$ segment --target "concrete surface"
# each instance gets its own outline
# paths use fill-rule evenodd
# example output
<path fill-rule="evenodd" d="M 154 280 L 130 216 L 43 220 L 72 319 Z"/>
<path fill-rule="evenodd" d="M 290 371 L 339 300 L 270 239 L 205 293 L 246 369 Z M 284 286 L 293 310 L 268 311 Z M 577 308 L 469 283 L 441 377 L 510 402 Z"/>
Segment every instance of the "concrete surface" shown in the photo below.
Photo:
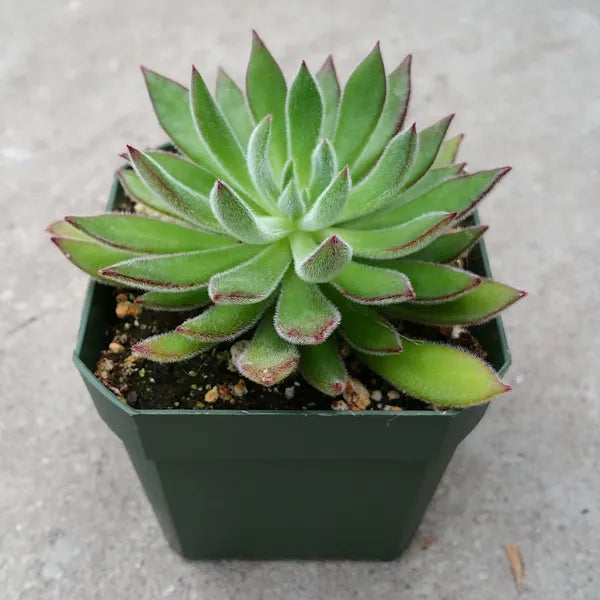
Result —
<path fill-rule="evenodd" d="M 509 541 L 520 545 L 527 574 L 521 599 L 600 599 L 600 476 L 599 461 L 600 251 L 600 4 L 595 0 L 529 0 L 435 2 L 331 0 L 210 2 L 2 0 L 0 4 L 1 203 L 0 238 L 0 596 L 4 599 L 301 599 L 392 598 L 453 600 L 504 600 L 518 597 L 502 545 Z M 212 77 L 219 62 L 241 81 L 249 48 L 251 27 L 257 27 L 290 76 L 304 57 L 315 69 L 328 52 L 334 52 L 342 78 L 379 38 L 389 68 L 410 51 L 414 53 L 413 117 L 422 125 L 456 110 L 452 132 L 468 132 L 461 155 L 474 169 L 513 164 L 514 170 L 484 204 L 482 214 L 492 226 L 487 238 L 496 278 L 530 290 L 530 297 L 505 314 L 515 364 L 508 378 L 516 392 L 494 403 L 481 425 L 460 447 L 409 551 L 397 563 L 185 563 L 167 547 L 120 443 L 100 421 L 70 360 L 86 279 L 57 254 L 41 232 L 51 220 L 66 214 L 102 211 L 124 143 L 143 145 L 162 141 L 138 69 L 140 62 L 186 82 L 192 61 Z M 437 539 L 427 550 L 421 548 L 428 537 Z"/>

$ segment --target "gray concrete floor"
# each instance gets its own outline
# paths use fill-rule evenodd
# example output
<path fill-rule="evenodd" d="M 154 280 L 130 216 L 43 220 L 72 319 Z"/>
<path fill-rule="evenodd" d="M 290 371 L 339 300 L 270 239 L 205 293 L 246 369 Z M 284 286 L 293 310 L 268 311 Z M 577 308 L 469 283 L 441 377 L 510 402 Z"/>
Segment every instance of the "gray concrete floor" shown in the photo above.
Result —
<path fill-rule="evenodd" d="M 509 541 L 519 544 L 527 567 L 522 599 L 600 599 L 600 379 L 600 286 L 597 279 L 600 251 L 600 4 L 595 0 L 528 0 L 435 2 L 331 0 L 210 2 L 2 0 L 0 4 L 1 208 L 0 233 L 0 597 L 8 599 L 310 599 L 383 598 L 501 600 L 518 597 L 502 545 Z M 485 202 L 481 212 L 491 227 L 487 239 L 496 278 L 530 290 L 530 297 L 505 314 L 514 362 L 508 379 L 515 393 L 495 402 L 478 428 L 460 447 L 409 551 L 394 563 L 186 563 L 167 547 L 121 445 L 99 419 L 70 360 L 86 279 L 54 251 L 42 233 L 46 223 L 65 214 L 101 212 L 125 142 L 143 146 L 164 140 L 150 108 L 138 67 L 140 62 L 186 82 L 192 62 L 211 77 L 220 63 L 241 81 L 247 58 L 252 26 L 259 30 L 290 76 L 303 57 L 315 68 L 329 51 L 335 53 L 342 78 L 379 38 L 389 68 L 410 51 L 414 53 L 414 91 L 411 115 L 422 125 L 455 111 L 454 133 L 467 132 L 461 156 L 475 169 L 512 164 L 515 170 Z M 426 538 L 437 538 L 427 551 L 422 548 Z"/>

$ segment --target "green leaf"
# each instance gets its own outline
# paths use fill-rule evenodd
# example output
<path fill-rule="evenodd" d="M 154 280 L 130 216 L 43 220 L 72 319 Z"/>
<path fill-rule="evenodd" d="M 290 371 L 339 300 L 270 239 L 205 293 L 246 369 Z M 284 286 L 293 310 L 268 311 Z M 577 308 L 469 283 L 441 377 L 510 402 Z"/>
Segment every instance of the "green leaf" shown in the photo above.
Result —
<path fill-rule="evenodd" d="M 412 321 L 428 325 L 473 325 L 485 322 L 493 318 L 503 310 L 524 296 L 526 293 L 500 283 L 487 280 L 483 280 L 475 289 L 452 301 L 431 305 L 406 304 L 405 306 L 386 307 L 386 313 L 393 317 Z"/>
<path fill-rule="evenodd" d="M 321 344 L 300 347 L 300 371 L 305 379 L 318 390 L 329 396 L 337 396 L 343 393 L 345 388 L 346 374 L 346 369 L 339 353 L 336 341 L 331 337 Z"/>
<path fill-rule="evenodd" d="M 91 241 L 90 237 L 65 220 L 59 220 L 50 224 L 45 231 L 51 235 L 51 237 L 60 238 L 65 238 L 82 241 Z"/>
<path fill-rule="evenodd" d="M 328 286 L 327 294 L 340 311 L 342 317 L 339 329 L 342 336 L 353 348 L 372 354 L 384 354 L 397 353 L 402 351 L 401 337 L 394 327 L 374 309 L 351 301 L 345 298 L 331 286 Z"/>
<path fill-rule="evenodd" d="M 135 304 L 140 304 L 143 308 L 155 310 L 182 311 L 202 306 L 209 303 L 210 299 L 206 288 L 199 289 L 181 292 L 147 292 L 135 298 Z"/>
<path fill-rule="evenodd" d="M 237 182 L 245 191 L 252 192 L 254 188 L 249 173 L 244 151 L 236 138 L 219 108 L 213 99 L 200 73 L 193 66 L 190 94 L 190 105 L 194 123 L 219 162 L 223 167 Z"/>
<path fill-rule="evenodd" d="M 278 383 L 296 370 L 299 362 L 299 353 L 296 347 L 280 337 L 274 329 L 272 311 L 268 311 L 262 319 L 252 339 L 246 348 L 236 359 L 236 365 L 241 374 L 258 384 L 269 387 Z"/>
<path fill-rule="evenodd" d="M 344 167 L 336 177 L 316 200 L 306 215 L 300 220 L 299 224 L 302 229 L 309 231 L 315 231 L 335 223 L 346 207 L 350 194 L 351 184 L 348 167 Z"/>
<path fill-rule="evenodd" d="M 329 55 L 317 74 L 316 79 L 323 98 L 324 111 L 323 130 L 322 136 L 328 139 L 332 139 L 335 132 L 340 98 L 340 88 L 332 56 Z"/>
<path fill-rule="evenodd" d="M 248 166 L 254 183 L 257 190 L 263 194 L 265 198 L 271 201 L 275 201 L 279 195 L 279 189 L 275 182 L 269 158 L 271 122 L 271 117 L 267 115 L 256 127 L 252 133 L 250 139 L 248 146 Z M 272 205 L 263 201 L 259 203 L 269 212 L 271 212 Z"/>
<path fill-rule="evenodd" d="M 235 242 L 230 237 L 205 232 L 162 220 L 131 214 L 123 214 L 114 213 L 87 217 L 67 216 L 65 220 L 91 237 L 103 243 L 132 252 L 162 254 L 208 249 L 221 246 L 230 245 Z"/>
<path fill-rule="evenodd" d="M 290 241 L 294 257 L 295 273 L 303 280 L 310 283 L 319 283 L 329 281 L 341 272 L 344 267 L 352 260 L 352 249 L 343 239 L 336 235 L 329 236 L 318 247 L 309 235 L 299 231 L 290 236 Z"/>
<path fill-rule="evenodd" d="M 426 304 L 446 302 L 453 300 L 466 293 L 471 291 L 483 281 L 482 277 L 470 272 L 450 266 L 408 259 L 401 259 L 386 262 L 386 266 L 397 270 L 403 273 L 410 279 L 416 297 L 412 302 Z"/>
<path fill-rule="evenodd" d="M 407 221 L 427 212 L 439 211 L 454 212 L 458 213 L 457 220 L 461 220 L 470 214 L 476 206 L 501 178 L 509 171 L 511 167 L 505 167 L 457 177 L 443 182 L 431 189 L 421 196 L 388 212 L 388 216 L 392 222 Z"/>
<path fill-rule="evenodd" d="M 407 222 L 382 229 L 360 231 L 336 227 L 319 232 L 322 236 L 336 234 L 340 236 L 351 246 L 355 256 L 377 259 L 385 259 L 396 258 L 407 255 L 425 246 L 442 233 L 452 222 L 456 218 L 456 213 L 434 212 L 421 215 Z"/>
<path fill-rule="evenodd" d="M 116 175 L 127 197 L 134 202 L 138 202 L 160 213 L 182 219 L 186 218 L 177 213 L 177 211 L 151 190 L 144 182 L 134 170 L 128 168 L 117 171 Z"/>
<path fill-rule="evenodd" d="M 254 121 L 248 108 L 244 94 L 223 69 L 219 68 L 217 76 L 215 99 L 242 148 L 247 146 L 251 134 L 254 128 Z"/>
<path fill-rule="evenodd" d="M 309 189 L 309 197 L 311 204 L 328 187 L 337 172 L 337 162 L 334 149 L 328 140 L 324 139 L 315 149 L 312 156 L 312 162 L 311 181 Z"/>
<path fill-rule="evenodd" d="M 214 177 L 202 169 L 191 163 L 172 155 L 155 153 L 151 155 L 128 146 L 129 153 L 132 164 L 141 179 L 169 207 L 170 212 L 182 217 L 212 231 L 224 231 L 213 216 L 207 196 L 214 182 Z"/>
<path fill-rule="evenodd" d="M 212 275 L 230 268 L 239 263 L 248 259 L 253 256 L 259 251 L 259 247 L 238 244 L 232 246 L 215 249 L 149 257 L 135 258 L 107 266 L 101 270 L 100 274 L 110 280 L 118 283 L 152 291 L 181 291 L 205 286 Z"/>
<path fill-rule="evenodd" d="M 179 84 L 150 70 L 142 68 L 143 73 L 151 100 L 159 122 L 164 130 L 179 149 L 196 163 L 216 176 L 224 175 L 223 170 L 196 129 L 190 111 L 188 90 Z"/>
<path fill-rule="evenodd" d="M 267 247 L 261 252 L 249 260 L 230 269 L 219 273 L 212 277 L 209 284 L 209 291 L 211 299 L 215 302 L 221 304 L 250 303 L 259 302 L 268 297 L 279 284 L 291 261 L 291 253 L 287 240 L 283 240 Z"/>
<path fill-rule="evenodd" d="M 188 359 L 209 348 L 215 344 L 190 339 L 175 332 L 156 335 L 145 339 L 132 347 L 133 354 L 138 355 L 144 358 L 152 361 L 161 363 L 174 362 Z"/>
<path fill-rule="evenodd" d="M 114 284 L 102 275 L 99 271 L 109 265 L 135 257 L 140 255 L 136 253 L 120 249 L 100 245 L 96 242 L 62 237 L 52 237 L 51 240 L 73 264 L 96 279 L 114 285 Z"/>
<path fill-rule="evenodd" d="M 388 76 L 386 97 L 382 112 L 376 127 L 352 168 L 352 174 L 355 181 L 359 181 L 373 166 L 383 151 L 390 139 L 400 130 L 407 111 L 410 94 L 410 69 L 412 57 L 408 55 L 395 71 Z"/>
<path fill-rule="evenodd" d="M 397 134 L 389 143 L 378 162 L 368 175 L 358 185 L 353 188 L 342 216 L 342 220 L 348 220 L 363 216 L 381 209 L 394 200 L 403 184 L 411 166 L 417 149 L 417 136 L 414 124 L 411 128 Z"/>
<path fill-rule="evenodd" d="M 257 122 L 263 119 L 268 115 L 272 115 L 272 134 L 270 156 L 275 177 L 280 179 L 287 156 L 286 127 L 285 118 L 285 107 L 287 88 L 283 75 L 279 67 L 257 34 L 253 31 L 252 49 L 246 77 L 246 85 L 248 101 L 252 114 Z"/>
<path fill-rule="evenodd" d="M 474 246 L 488 228 L 486 224 L 473 226 L 449 230 L 441 235 L 427 246 L 410 255 L 410 259 L 422 260 L 430 262 L 445 263 L 451 262 Z"/>
<path fill-rule="evenodd" d="M 401 302 L 414 298 L 414 293 L 407 277 L 393 270 L 375 267 L 351 261 L 331 283 L 345 296 L 356 302 L 363 304 L 387 304 Z"/>
<path fill-rule="evenodd" d="M 277 203 L 282 214 L 289 219 L 295 220 L 302 216 L 307 208 L 298 190 L 295 179 L 291 179 L 285 187 Z"/>
<path fill-rule="evenodd" d="M 285 163 L 281 179 L 282 182 L 281 187 L 284 188 L 290 182 L 294 175 L 294 166 L 291 159 Z"/>
<path fill-rule="evenodd" d="M 374 49 L 360 64 L 352 74 L 344 89 L 341 101 L 334 141 L 334 145 L 340 165 L 350 165 L 354 163 L 374 129 L 380 116 L 386 95 L 386 88 L 385 73 L 378 42 Z"/>
<path fill-rule="evenodd" d="M 309 284 L 298 278 L 294 272 L 290 270 L 283 279 L 282 288 L 278 299 L 275 317 L 275 327 L 279 335 L 284 339 L 292 343 L 302 345 L 319 344 L 329 337 L 340 322 L 340 315 L 337 309 L 323 294 L 316 285 Z"/>
<path fill-rule="evenodd" d="M 455 162 L 459 147 L 465 135 L 460 134 L 443 142 L 433 163 L 432 167 L 436 169 L 438 168 L 450 166 Z"/>
<path fill-rule="evenodd" d="M 248 304 L 212 305 L 201 314 L 185 321 L 176 328 L 176 332 L 191 338 L 207 342 L 220 342 L 232 340 L 253 327 L 267 307 L 269 303 L 268 299 L 258 303 Z"/>
<path fill-rule="evenodd" d="M 288 135 L 288 155 L 292 158 L 294 165 L 294 170 L 300 189 L 306 188 L 310 182 L 311 168 L 311 155 L 316 146 L 321 133 L 323 118 L 323 107 L 320 93 L 316 83 L 309 71 L 304 61 L 288 92 L 286 104 L 286 111 Z"/>
<path fill-rule="evenodd" d="M 501 382 L 491 368 L 481 360 L 468 353 L 454 347 L 422 341 L 404 340 L 402 354 L 384 356 L 360 355 L 361 360 L 370 368 L 402 391 L 414 397 L 443 408 L 463 407 L 484 402 L 499 394 L 512 389 Z"/>
<path fill-rule="evenodd" d="M 439 150 L 454 115 L 453 113 L 418 133 L 418 151 L 410 170 L 407 179 L 404 184 L 405 189 L 409 187 L 423 176 L 431 166 Z"/>

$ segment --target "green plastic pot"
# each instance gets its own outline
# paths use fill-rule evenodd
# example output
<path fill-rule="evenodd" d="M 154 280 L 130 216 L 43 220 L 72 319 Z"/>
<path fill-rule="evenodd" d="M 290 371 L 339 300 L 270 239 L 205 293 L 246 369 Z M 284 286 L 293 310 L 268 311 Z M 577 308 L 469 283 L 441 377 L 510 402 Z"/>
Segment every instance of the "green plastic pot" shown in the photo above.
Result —
<path fill-rule="evenodd" d="M 385 412 L 190 410 L 135 410 L 119 400 L 92 375 L 101 350 L 108 345 L 107 329 L 115 321 L 112 288 L 91 282 L 85 301 L 74 359 L 100 416 L 123 442 L 169 544 L 188 559 L 250 558 L 255 559 L 394 559 L 408 546 L 459 442 L 475 427 L 487 409 L 486 404 L 462 410 Z M 475 329 L 493 367 L 503 376 L 510 365 L 510 356 L 501 320 L 497 318 Z M 472 252 L 471 269 L 490 278 L 491 274 L 485 249 L 482 241 Z M 112 209 L 123 197 L 122 187 L 115 181 L 108 208 Z"/>

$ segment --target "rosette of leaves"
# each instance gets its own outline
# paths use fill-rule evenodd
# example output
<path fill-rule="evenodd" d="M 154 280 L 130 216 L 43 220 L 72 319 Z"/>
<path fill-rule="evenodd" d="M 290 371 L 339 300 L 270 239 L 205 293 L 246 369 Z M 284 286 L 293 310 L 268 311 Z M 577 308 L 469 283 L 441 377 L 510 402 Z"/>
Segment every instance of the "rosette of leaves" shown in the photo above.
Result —
<path fill-rule="evenodd" d="M 151 337 L 133 347 L 134 352 L 152 361 L 183 361 L 217 344 L 244 336 L 249 340 L 234 361 L 245 377 L 270 387 L 297 370 L 322 393 L 334 396 L 343 393 L 347 371 L 339 349 L 341 341 L 353 348 L 358 358 L 405 393 L 441 407 L 464 406 L 484 401 L 509 389 L 483 361 L 456 347 L 409 338 L 391 323 L 406 320 L 433 326 L 471 325 L 491 319 L 524 293 L 450 264 L 475 244 L 487 227 L 460 225 L 509 168 L 500 168 L 468 174 L 454 160 L 461 136 L 443 141 L 452 115 L 426 128 L 402 127 L 410 94 L 410 55 L 387 77 L 378 44 L 356 68 L 341 91 L 331 56 L 313 77 L 304 61 L 289 87 L 273 57 L 255 33 L 243 92 L 220 70 L 214 97 L 195 68 L 188 89 L 152 71 L 142 69 L 157 118 L 178 151 L 141 151 L 129 146 L 130 166 L 117 173 L 127 195 L 149 209 L 150 215 L 112 213 L 88 217 L 69 217 L 49 227 L 54 242 L 73 263 L 101 282 L 142 290 L 135 301 L 147 309 L 180 310 L 198 307 L 200 312 L 169 333 Z"/>

